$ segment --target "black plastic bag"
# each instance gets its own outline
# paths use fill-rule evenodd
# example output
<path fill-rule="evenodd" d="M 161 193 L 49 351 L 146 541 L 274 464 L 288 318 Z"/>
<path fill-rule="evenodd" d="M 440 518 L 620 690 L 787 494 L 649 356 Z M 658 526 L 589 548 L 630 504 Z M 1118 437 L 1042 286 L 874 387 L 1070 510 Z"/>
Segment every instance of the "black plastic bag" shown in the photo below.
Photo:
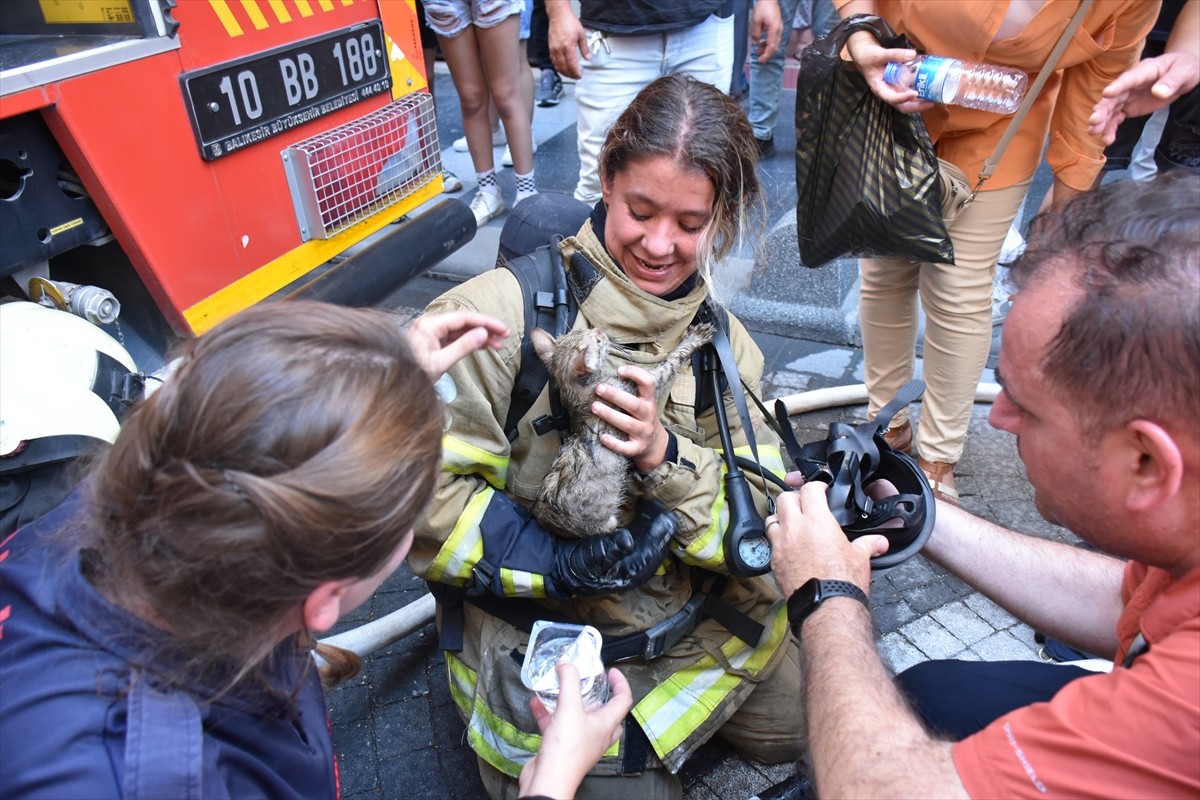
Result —
<path fill-rule="evenodd" d="M 887 48 L 912 48 L 905 37 L 896 35 L 882 18 L 870 15 L 855 15 L 839 23 L 828 36 L 818 38 L 803 51 L 797 89 L 796 121 L 797 133 L 796 176 L 798 194 L 797 229 L 801 260 L 807 267 L 816 268 L 840 257 L 863 256 L 903 258 L 927 262 L 954 263 L 953 247 L 944 224 L 938 162 L 921 115 L 904 113 L 876 97 L 854 65 L 839 56 L 847 38 L 856 31 L 869 31 Z"/>

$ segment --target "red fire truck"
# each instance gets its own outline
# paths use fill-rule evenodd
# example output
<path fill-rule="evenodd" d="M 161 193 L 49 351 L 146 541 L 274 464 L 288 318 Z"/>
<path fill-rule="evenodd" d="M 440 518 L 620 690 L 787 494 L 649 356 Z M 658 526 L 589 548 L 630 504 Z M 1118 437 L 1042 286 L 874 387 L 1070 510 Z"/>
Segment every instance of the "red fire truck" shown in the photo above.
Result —
<path fill-rule="evenodd" d="M 355 305 L 370 305 L 474 236 L 476 222 L 464 203 L 450 199 L 428 203 L 441 192 L 441 165 L 432 100 L 427 91 L 414 0 L 4 0 L 0 5 L 0 294 L 68 309 L 108 327 L 146 370 L 174 337 L 200 335 L 229 315 L 272 295 L 300 294 Z"/>

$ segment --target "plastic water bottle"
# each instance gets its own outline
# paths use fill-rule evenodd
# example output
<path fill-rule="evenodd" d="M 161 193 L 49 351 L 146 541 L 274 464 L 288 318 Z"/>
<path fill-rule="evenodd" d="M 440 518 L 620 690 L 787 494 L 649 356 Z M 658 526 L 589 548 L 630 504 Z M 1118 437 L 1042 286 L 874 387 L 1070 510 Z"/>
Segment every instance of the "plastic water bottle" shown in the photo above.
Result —
<path fill-rule="evenodd" d="M 885 68 L 884 80 L 894 86 L 914 89 L 921 99 L 1002 114 L 1013 114 L 1020 105 L 1028 87 L 1028 76 L 1017 68 L 970 62 L 939 56 L 920 56 L 905 63 L 890 62 Z"/>

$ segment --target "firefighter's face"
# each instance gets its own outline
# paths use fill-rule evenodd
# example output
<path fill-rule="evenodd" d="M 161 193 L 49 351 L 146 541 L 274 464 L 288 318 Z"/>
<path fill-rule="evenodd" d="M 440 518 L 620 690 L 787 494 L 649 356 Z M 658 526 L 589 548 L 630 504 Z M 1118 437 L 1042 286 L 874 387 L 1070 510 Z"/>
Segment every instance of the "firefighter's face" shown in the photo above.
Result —
<path fill-rule="evenodd" d="M 649 294 L 661 297 L 675 290 L 697 270 L 697 253 L 705 231 L 712 217 L 715 190 L 707 175 L 698 169 L 682 167 L 668 156 L 660 155 L 632 161 L 621 171 L 602 182 L 603 198 L 608 210 L 604 239 L 611 256 L 636 286 Z"/>

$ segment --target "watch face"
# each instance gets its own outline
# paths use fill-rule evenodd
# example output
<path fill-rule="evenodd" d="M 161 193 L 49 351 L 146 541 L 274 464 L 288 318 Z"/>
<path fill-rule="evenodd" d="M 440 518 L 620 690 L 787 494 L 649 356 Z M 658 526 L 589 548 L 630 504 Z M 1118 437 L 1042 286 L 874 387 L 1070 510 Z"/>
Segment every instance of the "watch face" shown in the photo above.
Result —
<path fill-rule="evenodd" d="M 771 555 L 771 546 L 769 540 L 764 536 L 758 537 L 746 537 L 738 542 L 738 555 L 748 568 L 766 570 L 770 563 Z"/>
<path fill-rule="evenodd" d="M 796 627 L 814 609 L 819 590 L 820 581 L 814 578 L 807 581 L 793 592 L 787 602 L 787 611 L 790 624 Z"/>
<path fill-rule="evenodd" d="M 820 582 L 816 579 L 810 579 L 795 592 L 794 598 L 797 610 L 806 611 L 812 606 L 818 595 L 820 587 Z"/>

